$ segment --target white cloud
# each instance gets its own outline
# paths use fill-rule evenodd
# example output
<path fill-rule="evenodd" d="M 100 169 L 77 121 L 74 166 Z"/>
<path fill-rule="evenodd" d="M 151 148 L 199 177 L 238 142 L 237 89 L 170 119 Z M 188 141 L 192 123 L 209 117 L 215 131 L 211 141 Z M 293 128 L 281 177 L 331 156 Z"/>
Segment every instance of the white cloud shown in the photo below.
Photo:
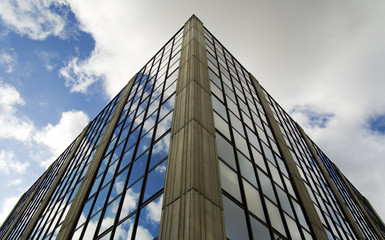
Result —
<path fill-rule="evenodd" d="M 383 95 L 385 70 L 385 31 L 382 25 L 385 6 L 384 2 L 376 1 L 369 5 L 355 1 L 347 3 L 337 3 L 330 1 L 319 3 L 305 3 L 301 1 L 295 1 L 290 4 L 283 3 L 278 6 L 263 4 L 256 13 L 257 18 L 253 18 L 255 33 L 242 31 L 242 29 L 234 28 L 233 37 L 223 31 L 222 36 L 216 35 L 217 39 L 227 41 L 226 47 L 233 53 L 232 48 L 238 51 L 235 57 L 243 63 L 248 71 L 258 78 L 261 84 L 289 113 L 298 106 L 312 106 L 307 111 L 297 112 L 292 115 L 304 128 L 306 132 L 326 154 L 370 201 L 383 218 L 385 217 L 385 205 L 382 200 L 385 194 L 380 183 L 385 181 L 383 157 L 385 153 L 385 136 L 371 131 L 367 127 L 367 122 L 370 117 L 385 114 L 385 99 Z M 310 112 L 334 114 L 323 127 L 311 125 Z M 248 38 L 242 38 L 242 45 L 235 38 L 245 34 Z M 243 28 L 250 29 L 250 25 L 247 21 Z"/>
<path fill-rule="evenodd" d="M 152 56 L 158 49 L 161 45 L 157 45 L 149 44 L 155 35 L 159 39 L 163 39 L 159 44 L 168 40 L 172 32 L 168 34 L 158 29 L 146 30 L 146 26 L 153 26 L 154 22 L 149 21 L 143 14 L 144 6 L 121 0 L 110 1 L 92 0 L 67 0 L 68 3 L 79 21 L 82 25 L 82 30 L 91 34 L 95 41 L 95 48 L 87 59 L 81 59 L 74 57 L 67 62 L 67 66 L 62 68 L 60 72 L 66 81 L 66 85 L 72 89 L 70 91 L 86 93 L 88 88 L 97 81 L 102 81 L 107 95 L 112 98 L 140 69 Z M 176 26 L 173 31 L 177 30 Z"/>
<path fill-rule="evenodd" d="M 15 50 L 11 48 L 12 49 L 6 50 L 2 49 L 0 53 L 0 66 L 3 65 L 5 66 L 5 72 L 10 73 L 14 72 L 14 68 L 17 63 L 17 56 Z"/>
<path fill-rule="evenodd" d="M 27 35 L 29 38 L 37 40 L 42 40 L 51 35 L 60 37 L 64 37 L 63 32 L 65 25 L 65 20 L 57 13 L 52 8 L 59 6 L 59 1 L 51 0 L 18 0 L 14 1 L 10 0 L 4 0 L 0 2 L 0 17 L 9 29 L 21 35 Z"/>
<path fill-rule="evenodd" d="M 302 105 L 304 106 L 296 106 L 291 110 L 290 115 L 290 116 L 294 118 L 300 123 L 302 127 L 311 128 L 323 128 L 327 127 L 328 122 L 334 117 L 334 114 L 325 112 L 312 106 L 306 105 Z"/>
<path fill-rule="evenodd" d="M 40 58 L 43 63 L 46 70 L 49 71 L 53 71 L 56 66 L 56 64 L 52 63 L 55 58 L 56 60 L 59 56 L 57 52 L 53 52 L 41 51 L 36 53 L 39 58 Z"/>
<path fill-rule="evenodd" d="M 36 128 L 33 122 L 23 115 L 17 112 L 17 106 L 21 106 L 25 105 L 25 102 L 18 91 L 12 86 L 4 83 L 0 81 L 0 138 L 7 139 L 12 139 L 30 146 L 31 151 L 30 156 L 41 156 L 39 149 L 44 146 L 48 147 L 50 151 L 50 154 L 44 153 L 44 157 L 51 156 L 47 159 L 39 159 L 39 160 L 43 166 L 48 166 L 59 154 L 63 152 L 68 145 L 72 142 L 86 125 L 88 123 L 89 119 L 85 112 L 72 110 L 72 111 L 63 112 L 59 121 L 56 125 L 48 124 L 40 130 Z"/>
<path fill-rule="evenodd" d="M 67 146 L 72 142 L 81 131 L 85 127 L 89 120 L 87 114 L 81 111 L 76 111 L 72 110 L 74 111 L 63 112 L 59 121 L 56 125 L 49 124 L 40 131 L 35 134 L 34 139 L 38 143 L 44 144 L 50 148 L 54 157 L 57 157 L 60 153 L 64 151 Z M 54 160 L 54 159 L 49 160 L 51 161 L 43 163 L 45 165 Z"/>
<path fill-rule="evenodd" d="M 154 238 L 149 231 L 145 228 L 139 225 L 138 224 L 136 232 L 135 239 L 146 240 L 150 240 Z M 131 232 L 133 231 L 130 228 Z M 130 233 L 129 235 L 131 235 Z"/>
<path fill-rule="evenodd" d="M 34 132 L 34 127 L 30 120 L 26 118 L 17 116 L 16 111 L 16 106 L 18 105 L 23 106 L 25 103 L 23 99 L 18 92 L 14 87 L 4 83 L 0 80 L 0 138 L 9 138 L 21 141 L 28 141 L 32 135 L 33 130 Z"/>
<path fill-rule="evenodd" d="M 29 162 L 21 162 L 16 159 L 14 154 L 12 151 L 8 152 L 4 150 L 0 150 L 0 172 L 7 174 L 12 173 L 17 173 L 21 174 L 24 173 L 29 166 L 30 165 Z"/>
<path fill-rule="evenodd" d="M 132 211 L 137 205 L 138 200 L 139 196 L 139 193 L 134 192 L 132 189 L 133 188 L 131 188 L 127 190 L 125 196 L 123 203 L 122 212 L 124 213 L 128 213 Z"/>
<path fill-rule="evenodd" d="M 115 234 L 115 238 L 118 239 L 131 239 L 133 228 L 133 221 L 132 219 L 128 219 L 127 221 L 117 227 Z M 135 239 L 142 240 L 148 240 L 153 239 L 153 237 L 149 231 L 145 228 L 142 226 L 138 225 L 136 230 L 136 234 Z M 128 230 L 125 229 L 129 226 Z"/>
<path fill-rule="evenodd" d="M 161 217 L 161 210 L 162 208 L 163 194 L 160 199 L 156 202 L 154 201 L 149 203 L 146 208 L 147 215 L 146 218 L 150 220 L 153 223 L 159 224 Z"/>
<path fill-rule="evenodd" d="M 19 197 L 10 197 L 12 198 L 7 198 L 2 200 L 2 204 L 0 212 L 0 224 L 2 224 L 8 216 L 10 212 L 13 208 L 19 199 Z"/>
<path fill-rule="evenodd" d="M 14 107 L 12 106 L 16 104 L 20 105 L 24 105 L 25 103 L 23 99 L 21 97 L 18 91 L 13 87 L 0 81 L 0 109 L 6 113 L 10 113 L 14 112 Z"/>
<path fill-rule="evenodd" d="M 11 186 L 17 186 L 21 184 L 23 180 L 19 178 L 20 179 L 15 179 L 9 182 L 8 185 Z"/>

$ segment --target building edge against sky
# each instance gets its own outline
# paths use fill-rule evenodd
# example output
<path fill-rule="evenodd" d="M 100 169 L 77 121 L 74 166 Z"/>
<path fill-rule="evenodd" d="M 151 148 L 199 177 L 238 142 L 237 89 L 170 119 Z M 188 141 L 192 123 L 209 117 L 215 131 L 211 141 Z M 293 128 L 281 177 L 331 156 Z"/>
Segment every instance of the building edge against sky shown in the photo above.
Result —
<path fill-rule="evenodd" d="M 203 25 L 194 14 L 186 23 L 126 86 L 85 129 L 20 199 L 0 229 L 0 239 L 25 239 L 112 238 L 121 239 L 125 238 L 152 239 L 159 235 L 159 239 L 237 239 L 245 238 L 281 239 L 384 239 L 385 229 L 383 222 L 368 202 L 297 124 Z"/>

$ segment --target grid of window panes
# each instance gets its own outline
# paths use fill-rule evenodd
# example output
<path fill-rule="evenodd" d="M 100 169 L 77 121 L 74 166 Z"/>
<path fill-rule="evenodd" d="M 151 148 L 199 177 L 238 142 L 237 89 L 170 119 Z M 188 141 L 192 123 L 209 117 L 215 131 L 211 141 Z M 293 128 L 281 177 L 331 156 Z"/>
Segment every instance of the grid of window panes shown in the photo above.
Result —
<path fill-rule="evenodd" d="M 40 185 L 38 189 L 36 189 L 35 193 L 32 200 L 28 204 L 25 209 L 17 223 L 12 230 L 9 236 L 12 237 L 17 237 L 21 235 L 32 218 L 37 210 L 46 194 L 53 182 L 65 160 L 72 149 L 76 140 L 76 138 L 70 145 L 59 157 L 52 165 L 47 171 L 48 171 L 45 177 Z M 41 179 L 40 177 L 33 186 L 38 184 Z"/>
<path fill-rule="evenodd" d="M 313 239 L 308 225 L 288 174 L 285 164 L 282 159 L 275 140 L 268 123 L 252 82 L 248 73 L 216 39 L 206 30 L 205 32 L 207 53 L 215 123 L 221 182 L 223 193 L 223 202 L 227 239 Z"/>
<path fill-rule="evenodd" d="M 342 198 L 344 199 L 345 203 L 362 232 L 366 238 L 371 239 L 378 239 L 376 234 L 367 220 L 361 209 L 357 204 L 351 195 L 347 187 L 338 172 L 335 165 L 331 162 L 325 154 L 319 149 L 317 145 L 313 142 L 313 146 L 316 150 L 318 155 L 323 163 L 331 178 L 333 182 L 337 188 Z"/>
<path fill-rule="evenodd" d="M 152 239 L 158 236 L 165 175 L 166 170 L 172 118 L 183 31 L 181 30 L 161 49 L 137 75 L 112 138 L 101 162 L 96 178 L 85 202 L 72 239 Z"/>
<path fill-rule="evenodd" d="M 368 201 L 352 184 L 347 180 L 349 185 L 353 189 L 354 193 L 357 197 L 369 215 L 376 225 L 378 229 L 381 233 L 384 238 L 385 236 L 385 227 L 381 219 L 373 212 L 375 210 L 373 209 L 372 209 L 371 205 Z"/>
<path fill-rule="evenodd" d="M 329 239 L 355 239 L 355 236 L 330 188 L 317 164 L 316 160 L 312 157 L 311 153 L 296 124 L 292 118 L 288 115 L 268 93 L 264 90 L 265 94 L 291 153 L 314 205 L 315 208 L 323 224 Z"/>
<path fill-rule="evenodd" d="M 1 227 L 0 234 L 0 239 L 2 239 L 15 220 L 22 209 L 24 205 L 27 201 L 37 186 L 41 178 L 39 178 L 20 198 L 13 210 L 10 214 L 9 216 L 4 222 Z"/>
<path fill-rule="evenodd" d="M 115 109 L 122 92 L 120 92 L 98 115 L 91 123 L 87 131 L 73 157 L 62 178 L 56 187 L 53 194 L 49 200 L 48 204 L 37 222 L 29 239 L 54 239 L 57 235 L 60 229 L 62 223 L 78 190 L 86 172 L 100 141 L 105 129 L 108 124 Z"/>

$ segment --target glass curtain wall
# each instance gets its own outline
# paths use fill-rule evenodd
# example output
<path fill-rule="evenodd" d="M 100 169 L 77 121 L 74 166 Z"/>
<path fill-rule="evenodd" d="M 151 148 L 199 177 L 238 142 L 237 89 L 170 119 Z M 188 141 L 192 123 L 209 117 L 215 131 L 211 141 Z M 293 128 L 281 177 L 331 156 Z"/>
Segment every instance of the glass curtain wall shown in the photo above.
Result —
<path fill-rule="evenodd" d="M 249 74 L 215 38 L 206 28 L 205 32 L 207 53 L 214 114 L 221 180 L 226 231 L 227 239 L 313 239 L 309 226 L 306 220 L 282 158 L 260 102 Z"/>
<path fill-rule="evenodd" d="M 10 235 L 10 236 L 19 237 L 26 227 L 36 212 L 42 201 L 50 188 L 63 164 L 65 160 L 71 151 L 74 145 L 77 140 L 77 137 L 70 145 L 59 157 L 51 166 L 47 171 L 45 176 L 44 173 L 33 185 L 26 193 L 22 198 L 22 202 L 20 202 L 11 216 L 11 219 L 14 219 L 6 222 L 7 225 L 3 228 L 0 234 L 0 239 L 4 236 L 9 227 L 11 226 L 12 222 L 20 212 L 27 200 L 38 185 L 40 181 L 42 181 L 35 193 L 32 200 L 28 204 L 22 214 L 16 225 L 14 227 Z M 44 177 L 44 179 L 40 178 Z"/>
<path fill-rule="evenodd" d="M 353 217 L 356 222 L 360 228 L 365 237 L 369 239 L 377 239 L 376 233 L 373 230 L 367 219 L 358 205 L 354 199 L 344 181 L 343 181 L 342 177 L 336 167 L 314 142 L 312 142 L 313 146 L 317 152 L 317 153 L 326 169 L 336 187 Z M 381 224 L 377 224 L 377 225 L 381 232 Z M 372 217 L 376 223 L 377 218 L 373 214 L 374 218 Z M 384 238 L 385 236 L 384 231 L 382 231 Z"/>
<path fill-rule="evenodd" d="M 122 93 L 121 91 L 98 115 L 92 122 L 74 155 L 63 176 L 50 199 L 47 206 L 34 227 L 30 239 L 51 239 L 55 238 L 59 231 L 62 223 L 83 180 L 85 174 L 99 144 L 101 138 L 107 126 L 116 107 L 116 105 Z"/>
<path fill-rule="evenodd" d="M 135 79 L 115 130 L 106 150 L 93 185 L 82 208 L 82 212 L 73 235 L 73 239 L 153 239 L 158 236 L 165 175 L 166 170 L 172 118 L 174 106 L 176 83 L 178 75 L 180 54 L 183 33 L 181 29 L 146 65 L 137 75 Z"/>
<path fill-rule="evenodd" d="M 276 119 L 293 158 L 296 164 L 316 210 L 322 222 L 329 239 L 356 239 L 356 238 L 346 218 L 332 192 L 316 161 L 312 155 L 295 122 L 277 103 L 264 89 L 264 92 Z M 374 240 L 378 238 L 370 238 Z"/>

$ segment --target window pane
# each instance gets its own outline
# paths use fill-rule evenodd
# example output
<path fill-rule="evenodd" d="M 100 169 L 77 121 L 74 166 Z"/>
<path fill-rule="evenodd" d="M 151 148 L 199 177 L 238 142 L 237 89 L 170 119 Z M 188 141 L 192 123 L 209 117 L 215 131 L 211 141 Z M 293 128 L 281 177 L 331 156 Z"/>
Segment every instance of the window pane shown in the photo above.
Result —
<path fill-rule="evenodd" d="M 237 174 L 223 163 L 220 160 L 219 164 L 220 170 L 221 184 L 222 188 L 230 194 L 235 198 L 241 202 L 241 198 L 238 181 Z"/>
<path fill-rule="evenodd" d="M 227 197 L 223 196 L 223 203 L 225 219 L 225 225 L 227 238 L 231 240 L 236 240 L 249 239 L 246 223 L 244 211 L 233 202 L 229 199 Z"/>
<path fill-rule="evenodd" d="M 213 108 L 219 115 L 227 121 L 228 121 L 227 115 L 226 113 L 226 109 L 222 102 L 218 100 L 215 96 L 212 96 L 212 100 Z"/>
<path fill-rule="evenodd" d="M 121 240 L 131 239 L 131 236 L 133 228 L 135 216 L 135 214 L 129 218 L 116 228 L 114 239 Z"/>
<path fill-rule="evenodd" d="M 142 184 L 142 178 L 141 180 L 134 184 L 131 188 L 127 189 L 127 190 L 124 197 L 123 205 L 121 211 L 120 220 L 127 216 L 136 209 L 138 202 L 140 192 Z"/>
<path fill-rule="evenodd" d="M 247 202 L 249 210 L 258 217 L 264 221 L 265 221 L 265 218 L 261 201 L 260 195 L 257 189 L 256 189 L 251 185 L 245 181 L 243 181 L 245 192 Z"/>
<path fill-rule="evenodd" d="M 148 174 L 148 178 L 147 179 L 145 193 L 144 195 L 143 202 L 147 200 L 149 198 L 153 196 L 153 195 L 164 187 L 165 173 L 166 171 L 167 161 L 164 161 Z"/>
<path fill-rule="evenodd" d="M 285 219 L 287 223 L 292 239 L 301 239 L 301 236 L 299 230 L 295 221 L 287 215 L 285 213 Z"/>
<path fill-rule="evenodd" d="M 159 232 L 159 228 L 161 216 L 161 212 L 162 206 L 163 195 L 161 195 L 148 204 L 141 211 L 138 226 L 136 235 L 136 239 L 147 239 L 152 239 L 158 236 Z"/>
<path fill-rule="evenodd" d="M 270 199 L 276 203 L 276 199 L 273 188 L 272 183 L 268 177 L 261 171 L 258 170 L 258 175 L 262 188 L 264 194 L 270 198 Z"/>
<path fill-rule="evenodd" d="M 252 217 L 250 217 L 250 220 L 253 233 L 254 239 L 255 240 L 266 240 L 270 239 L 270 236 L 268 228 L 261 223 L 259 221 Z"/>
<path fill-rule="evenodd" d="M 219 157 L 236 170 L 235 159 L 232 145 L 230 143 L 217 133 L 216 135 L 216 139 L 218 152 Z"/>
<path fill-rule="evenodd" d="M 238 159 L 241 173 L 244 178 L 245 178 L 256 187 L 258 188 L 253 166 L 251 162 L 242 154 L 239 152 L 237 152 Z"/>
<path fill-rule="evenodd" d="M 279 232 L 285 236 L 286 236 L 283 223 L 278 208 L 272 203 L 269 200 L 265 199 L 266 205 L 271 223 L 274 229 L 275 229 Z"/>
<path fill-rule="evenodd" d="M 215 112 L 214 111 L 214 116 L 215 126 L 219 131 L 229 139 L 231 139 L 230 134 L 229 127 L 227 123 Z"/>

